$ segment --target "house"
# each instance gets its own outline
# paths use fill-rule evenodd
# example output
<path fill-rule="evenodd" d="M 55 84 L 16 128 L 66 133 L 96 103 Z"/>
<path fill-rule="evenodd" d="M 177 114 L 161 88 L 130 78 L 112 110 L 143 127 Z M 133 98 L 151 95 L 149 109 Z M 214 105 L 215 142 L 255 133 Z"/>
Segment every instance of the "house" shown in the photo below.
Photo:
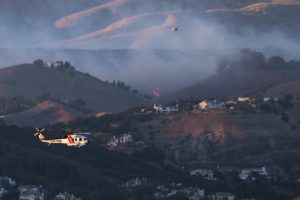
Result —
<path fill-rule="evenodd" d="M 1 187 L 0 188 L 0 199 L 2 199 L 3 195 L 7 193 L 8 191 L 5 189 Z"/>
<path fill-rule="evenodd" d="M 4 182 L 10 184 L 8 185 L 12 187 L 16 186 L 16 181 L 9 177 L 4 176 L 0 176 L 0 186 L 2 182 L 3 183 Z"/>
<path fill-rule="evenodd" d="M 158 107 L 155 103 L 153 107 L 154 109 L 155 110 L 160 113 L 168 113 L 166 114 L 173 112 L 177 112 L 179 111 L 179 107 L 177 103 L 176 106 L 166 106 L 158 105 Z"/>
<path fill-rule="evenodd" d="M 122 135 L 119 137 L 119 143 L 124 145 L 129 143 L 132 142 L 133 142 L 132 135 L 130 133 L 126 133 Z"/>
<path fill-rule="evenodd" d="M 248 97 L 238 97 L 237 100 L 237 102 L 242 103 L 248 103 L 252 100 Z"/>
<path fill-rule="evenodd" d="M 214 174 L 212 170 L 206 169 L 196 169 L 198 170 L 194 170 L 190 172 L 190 175 L 193 176 L 200 176 L 206 179 L 207 180 L 216 180 L 216 177 L 215 179 Z"/>
<path fill-rule="evenodd" d="M 21 193 L 19 196 L 19 200 L 44 200 L 44 194 L 42 192 L 38 191 L 28 191 Z"/>
<path fill-rule="evenodd" d="M 205 198 L 205 193 L 204 189 L 198 189 L 198 187 L 195 191 L 194 189 L 189 196 L 189 200 L 200 200 Z"/>
<path fill-rule="evenodd" d="M 198 105 L 199 109 L 203 110 L 214 109 L 225 109 L 225 103 L 223 102 L 218 102 L 217 100 L 213 100 L 209 101 L 207 100 L 203 100 L 205 101 L 201 101 Z"/>
<path fill-rule="evenodd" d="M 30 185 L 24 185 L 19 187 L 18 186 L 18 191 L 19 189 L 20 193 L 23 193 L 27 191 L 39 191 L 41 187 L 42 186 Z"/>
<path fill-rule="evenodd" d="M 228 100 L 227 102 L 226 100 L 226 105 L 232 105 L 232 106 L 237 104 L 236 101 L 232 100 Z"/>
<path fill-rule="evenodd" d="M 19 200 L 44 200 L 44 193 L 39 190 L 41 190 L 41 186 L 31 185 L 26 185 L 18 187 L 19 193 L 20 191 Z"/>
<path fill-rule="evenodd" d="M 173 183 L 167 186 L 165 185 L 161 185 L 157 187 L 157 189 L 158 191 L 153 194 L 154 198 L 161 199 L 163 199 L 168 198 L 177 194 L 180 193 L 184 194 L 189 200 L 200 200 L 205 198 L 205 192 L 203 188 L 202 189 L 195 187 L 184 187 L 182 183 Z"/>
<path fill-rule="evenodd" d="M 210 195 L 209 194 L 209 199 L 212 200 L 235 200 L 235 195 L 231 194 L 232 193 L 222 192 L 217 192 L 216 194 Z"/>
<path fill-rule="evenodd" d="M 128 144 L 133 142 L 133 139 L 131 134 L 130 133 L 126 133 L 119 136 L 113 136 L 109 141 L 107 144 L 107 146 L 111 147 L 114 148 L 112 147 L 124 146 L 128 145 Z"/>
<path fill-rule="evenodd" d="M 264 97 L 263 100 L 263 102 L 268 102 L 272 100 L 272 98 L 268 97 Z"/>
<path fill-rule="evenodd" d="M 113 136 L 107 144 L 108 147 L 117 147 L 118 146 L 119 142 L 118 138 L 115 136 Z"/>
<path fill-rule="evenodd" d="M 267 103 L 273 101 L 274 102 L 278 102 L 278 98 L 274 97 L 275 98 L 269 97 L 264 97 L 263 100 L 263 102 Z"/>
<path fill-rule="evenodd" d="M 262 176 L 267 176 L 268 174 L 266 168 L 267 167 L 264 167 L 260 168 L 253 168 L 243 169 L 240 171 L 239 178 L 242 180 L 247 180 L 250 175 L 255 172 Z"/>
<path fill-rule="evenodd" d="M 59 194 L 55 196 L 53 200 L 80 200 L 82 199 L 75 196 L 72 194 L 65 192 L 63 193 L 59 193 Z"/>
<path fill-rule="evenodd" d="M 208 102 L 207 101 L 203 101 L 199 103 L 199 109 L 204 110 L 208 109 Z"/>

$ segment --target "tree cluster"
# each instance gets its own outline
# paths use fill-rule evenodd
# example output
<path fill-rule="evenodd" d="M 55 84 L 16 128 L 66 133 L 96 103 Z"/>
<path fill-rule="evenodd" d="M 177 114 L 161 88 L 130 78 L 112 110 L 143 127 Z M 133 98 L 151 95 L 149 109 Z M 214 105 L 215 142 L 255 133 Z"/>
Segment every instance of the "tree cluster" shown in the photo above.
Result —
<path fill-rule="evenodd" d="M 255 68 L 260 69 L 258 68 L 265 69 L 289 69 L 300 70 L 300 60 L 293 60 L 287 61 L 283 58 L 279 56 L 273 56 L 267 59 L 263 53 L 254 50 L 248 49 L 244 49 L 234 56 L 230 58 L 222 58 L 219 62 L 217 70 L 217 72 L 223 72 L 227 70 L 238 69 L 251 69 Z"/>

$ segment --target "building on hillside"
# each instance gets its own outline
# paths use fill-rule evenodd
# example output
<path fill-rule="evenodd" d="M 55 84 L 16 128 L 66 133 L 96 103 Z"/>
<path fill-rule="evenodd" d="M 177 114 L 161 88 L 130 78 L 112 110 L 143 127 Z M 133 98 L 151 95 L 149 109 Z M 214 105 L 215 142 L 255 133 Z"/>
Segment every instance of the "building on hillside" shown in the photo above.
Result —
<path fill-rule="evenodd" d="M 126 133 L 119 136 L 113 136 L 109 141 L 107 144 L 108 147 L 115 147 L 122 146 L 126 146 L 134 141 L 133 140 L 131 133 L 130 135 L 130 133 Z"/>
<path fill-rule="evenodd" d="M 198 108 L 202 110 L 204 110 L 208 109 L 208 103 L 205 99 L 205 101 L 201 101 L 198 105 L 197 108 Z"/>
<path fill-rule="evenodd" d="M 264 103 L 273 102 L 278 102 L 278 98 L 274 97 L 276 98 L 270 97 L 264 97 L 263 100 Z"/>
<path fill-rule="evenodd" d="M 242 103 L 248 103 L 252 100 L 248 97 L 238 97 L 237 100 L 237 102 Z"/>
<path fill-rule="evenodd" d="M 213 200 L 235 200 L 235 195 L 234 195 L 230 193 L 224 192 L 217 192 L 216 194 L 211 195 L 210 194 L 208 199 Z"/>
<path fill-rule="evenodd" d="M 191 190 L 189 196 L 188 194 L 188 199 L 191 200 L 201 200 L 205 198 L 205 190 L 203 189 L 193 189 L 195 190 Z"/>
<path fill-rule="evenodd" d="M 177 103 L 176 106 L 166 106 L 158 105 L 158 107 L 155 103 L 153 107 L 155 109 L 153 110 L 157 110 L 155 111 L 161 113 L 166 113 L 168 114 L 173 112 L 177 112 L 179 111 L 179 107 Z"/>
<path fill-rule="evenodd" d="M 3 195 L 9 192 L 4 188 L 0 187 L 0 199 L 2 199 Z"/>
<path fill-rule="evenodd" d="M 217 100 L 213 100 L 209 101 L 207 100 L 203 100 L 205 101 L 201 101 L 198 105 L 198 106 L 196 105 L 195 107 L 201 110 L 216 109 L 225 109 L 225 103 L 223 102 L 218 102 Z"/>
<path fill-rule="evenodd" d="M 200 176 L 207 180 L 217 180 L 214 176 L 214 174 L 212 170 L 206 169 L 196 169 L 198 170 L 194 170 L 190 172 L 190 175 L 193 176 Z"/>
<path fill-rule="evenodd" d="M 227 109 L 232 111 L 233 110 L 235 109 L 237 102 L 233 100 L 228 100 L 227 102 L 226 100 L 226 105 Z"/>
<path fill-rule="evenodd" d="M 179 193 L 183 194 L 190 200 L 201 200 L 205 198 L 205 191 L 203 188 L 201 189 L 197 187 L 184 187 L 182 183 L 173 183 L 169 185 L 161 185 L 157 186 L 157 190 L 153 195 L 154 198 L 159 199 L 164 199 L 169 198 Z"/>
<path fill-rule="evenodd" d="M 19 193 L 20 191 L 19 200 L 44 200 L 44 194 L 41 190 L 41 186 L 31 185 L 26 185 L 18 187 Z"/>
<path fill-rule="evenodd" d="M 75 196 L 72 194 L 65 192 L 64 193 L 60 193 L 53 198 L 53 200 L 80 200 L 82 199 Z"/>
<path fill-rule="evenodd" d="M 239 178 L 242 180 L 247 180 L 250 175 L 255 172 L 256 173 L 257 173 L 262 176 L 267 176 L 268 174 L 266 168 L 267 167 L 264 167 L 260 168 L 251 168 L 243 169 L 240 171 Z"/>

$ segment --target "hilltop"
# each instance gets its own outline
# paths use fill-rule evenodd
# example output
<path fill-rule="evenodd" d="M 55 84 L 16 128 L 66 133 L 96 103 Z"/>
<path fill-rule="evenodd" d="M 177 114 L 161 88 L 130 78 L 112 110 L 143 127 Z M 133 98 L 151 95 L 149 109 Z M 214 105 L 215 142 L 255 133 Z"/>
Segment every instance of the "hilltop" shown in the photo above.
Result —
<path fill-rule="evenodd" d="M 0 98 L 7 99 L 17 98 L 22 99 L 23 103 L 29 102 L 35 105 L 36 104 L 45 100 L 55 100 L 77 109 L 82 110 L 98 112 L 115 112 L 125 110 L 131 107 L 143 104 L 147 102 L 145 99 L 132 93 L 130 87 L 121 82 L 109 83 L 75 70 L 76 69 L 67 63 L 67 65 L 63 65 L 56 67 L 49 67 L 38 64 L 25 64 L 8 67 L 0 70 Z"/>

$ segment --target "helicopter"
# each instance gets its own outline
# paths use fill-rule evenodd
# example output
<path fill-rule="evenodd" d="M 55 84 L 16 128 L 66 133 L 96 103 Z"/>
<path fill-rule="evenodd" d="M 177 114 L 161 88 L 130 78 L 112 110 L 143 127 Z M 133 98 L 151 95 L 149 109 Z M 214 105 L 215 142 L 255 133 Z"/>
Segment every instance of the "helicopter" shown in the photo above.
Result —
<path fill-rule="evenodd" d="M 174 32 L 177 32 L 178 31 L 178 27 L 173 27 L 170 29 Z"/>
<path fill-rule="evenodd" d="M 46 137 L 42 134 L 45 130 L 45 128 L 40 129 L 36 128 L 37 132 L 33 135 L 38 137 L 42 143 L 48 143 L 48 145 L 53 144 L 64 144 L 70 147 L 77 147 L 79 148 L 86 145 L 90 141 L 88 141 L 87 137 L 80 134 L 76 134 L 74 133 L 66 135 L 64 138 L 58 139 L 46 139 Z"/>

